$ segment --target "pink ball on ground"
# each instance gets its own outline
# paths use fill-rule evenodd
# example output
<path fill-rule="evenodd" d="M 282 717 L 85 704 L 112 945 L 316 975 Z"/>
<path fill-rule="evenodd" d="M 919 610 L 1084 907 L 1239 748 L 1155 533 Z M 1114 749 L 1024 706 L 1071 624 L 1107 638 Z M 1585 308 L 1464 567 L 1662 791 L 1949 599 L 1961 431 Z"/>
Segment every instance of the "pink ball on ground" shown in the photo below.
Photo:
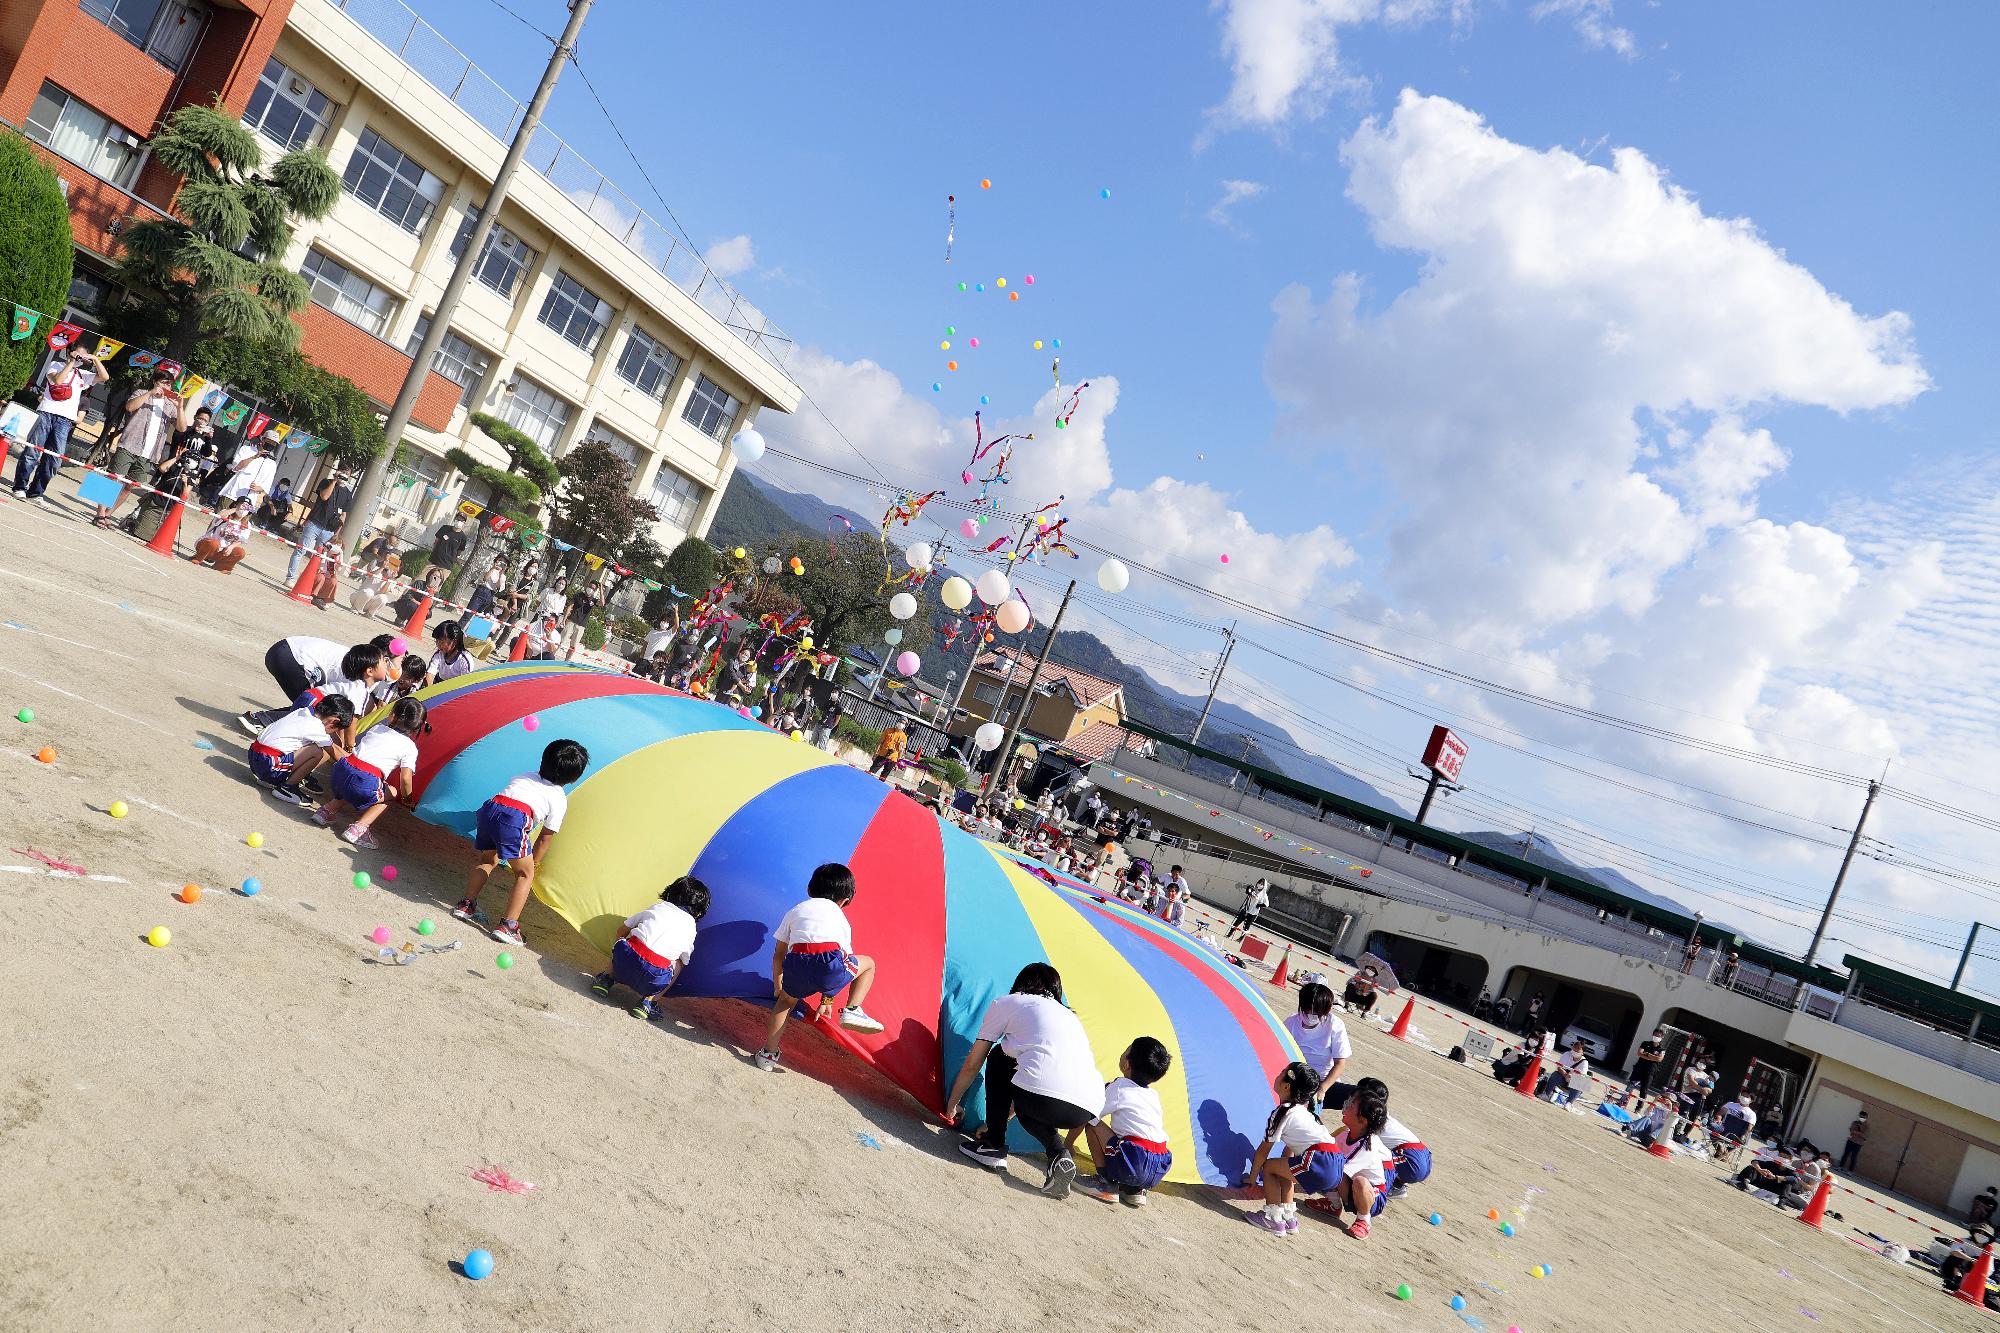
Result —
<path fill-rule="evenodd" d="M 371 939 L 378 945 L 387 945 L 392 937 L 388 926 L 378 926 L 371 932 Z"/>
<path fill-rule="evenodd" d="M 405 638 L 398 636 L 390 640 L 389 650 L 393 655 L 402 656 L 407 650 L 409 645 Z"/>
<path fill-rule="evenodd" d="M 381 878 L 385 880 L 392 881 L 398 877 L 399 872 L 396 866 L 392 864 L 382 866 L 380 873 Z"/>
<path fill-rule="evenodd" d="M 541 724 L 538 716 L 534 715 L 529 715 L 522 720 L 522 725 L 525 730 L 531 732 L 538 730 Z"/>

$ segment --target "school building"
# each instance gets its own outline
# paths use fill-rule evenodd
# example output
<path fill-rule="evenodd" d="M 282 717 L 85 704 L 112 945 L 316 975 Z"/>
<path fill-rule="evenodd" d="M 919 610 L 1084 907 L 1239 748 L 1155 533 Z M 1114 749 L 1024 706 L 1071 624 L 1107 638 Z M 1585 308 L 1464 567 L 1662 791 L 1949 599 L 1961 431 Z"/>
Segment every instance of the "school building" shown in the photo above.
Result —
<path fill-rule="evenodd" d="M 0 121 L 24 134 L 65 181 L 77 243 L 77 274 L 65 316 L 87 326 L 108 292 L 121 227 L 171 208 L 177 181 L 146 160 L 143 143 L 175 107 L 217 98 L 256 132 L 270 160 L 298 147 L 323 147 L 343 187 L 328 218 L 300 226 L 285 263 L 310 285 L 301 349 L 319 364 L 351 379 L 384 411 L 394 399 L 525 106 L 397 0 L 10 0 L 0 8 Z M 584 440 L 604 440 L 633 466 L 632 488 L 661 514 L 655 537 L 663 547 L 706 531 L 733 467 L 727 440 L 766 407 L 793 411 L 801 393 L 785 369 L 791 342 L 762 312 L 544 124 L 537 130 L 427 378 L 409 433 L 410 465 L 389 480 L 384 515 L 411 537 L 452 510 L 464 489 L 443 458 L 455 446 L 499 467 L 507 457 L 467 420 L 481 410 L 511 423 L 556 457 Z M 309 473 L 318 461 L 303 451 L 287 456 L 285 475 Z"/>
<path fill-rule="evenodd" d="M 1259 876 L 1274 886 L 1263 922 L 1303 944 L 1350 958 L 1366 950 L 1390 961 L 1406 988 L 1469 1011 L 1483 991 L 1520 1007 L 1541 995 L 1547 1027 L 1559 1034 L 1579 1022 L 1611 1035 L 1608 1075 L 1628 1069 L 1638 1041 L 1663 1024 L 1699 1039 L 1713 1058 L 1721 1092 L 1781 1107 L 1784 1130 L 1839 1155 L 1857 1111 L 1868 1110 L 1871 1128 L 1851 1175 L 1962 1217 L 1972 1196 L 2000 1182 L 2000 1005 L 1850 954 L 1836 967 L 1804 964 L 1690 916 L 1308 785 L 1128 720 L 1129 743 L 1091 766 L 1090 776 L 1114 807 L 1136 809 L 1153 822 L 1154 864 L 1182 864 L 1197 897 L 1230 914 Z M 1233 771 L 1226 782 L 1193 775 L 1177 766 L 1179 749 Z M 1690 938 L 1703 946 L 1691 965 L 1685 955 Z"/>

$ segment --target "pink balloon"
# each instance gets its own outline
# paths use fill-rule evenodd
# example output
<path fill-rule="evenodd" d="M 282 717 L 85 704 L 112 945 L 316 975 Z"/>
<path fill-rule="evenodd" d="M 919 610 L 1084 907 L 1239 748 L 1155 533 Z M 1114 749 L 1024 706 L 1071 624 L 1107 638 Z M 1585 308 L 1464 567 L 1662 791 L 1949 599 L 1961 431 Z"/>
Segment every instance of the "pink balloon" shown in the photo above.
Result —
<path fill-rule="evenodd" d="M 1035 281 L 1035 276 L 1031 274 L 1025 276 L 1024 281 L 1025 285 L 1034 285 Z"/>
<path fill-rule="evenodd" d="M 736 710 L 741 717 L 748 718 L 752 716 L 749 706 L 745 705 L 740 705 Z"/>
<path fill-rule="evenodd" d="M 525 731 L 533 732 L 539 729 L 540 721 L 538 715 L 529 715 L 522 720 L 522 725 Z"/>
<path fill-rule="evenodd" d="M 372 940 L 379 945 L 387 945 L 392 937 L 389 928 L 385 926 L 376 926 L 371 934 Z"/>
<path fill-rule="evenodd" d="M 1220 563 L 1225 564 L 1225 565 L 1230 563 L 1230 557 L 1226 552 L 1220 555 Z"/>
<path fill-rule="evenodd" d="M 971 518 L 967 518 L 960 523 L 959 530 L 962 536 L 968 539 L 976 537 L 979 529 L 977 522 Z"/>
<path fill-rule="evenodd" d="M 973 480 L 973 475 L 969 470 L 963 472 L 961 477 L 962 483 L 969 485 Z"/>
<path fill-rule="evenodd" d="M 392 864 L 387 864 L 382 867 L 380 874 L 382 879 L 389 881 L 395 880 L 398 876 L 399 872 L 396 866 Z"/>
<path fill-rule="evenodd" d="M 914 676 L 922 663 L 916 652 L 904 651 L 898 655 L 895 664 L 897 671 L 904 676 Z"/>
<path fill-rule="evenodd" d="M 969 339 L 969 347 L 976 349 L 980 344 L 978 339 L 975 337 Z"/>

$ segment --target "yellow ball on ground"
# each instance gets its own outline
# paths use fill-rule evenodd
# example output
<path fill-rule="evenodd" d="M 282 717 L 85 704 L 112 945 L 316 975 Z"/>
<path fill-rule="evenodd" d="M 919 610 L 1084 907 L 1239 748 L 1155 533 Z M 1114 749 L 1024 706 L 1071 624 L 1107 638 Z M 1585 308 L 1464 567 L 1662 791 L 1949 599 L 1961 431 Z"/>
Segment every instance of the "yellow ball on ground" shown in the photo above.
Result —
<path fill-rule="evenodd" d="M 108 814 L 115 819 L 125 819 L 129 812 L 129 808 L 125 801 L 113 801 L 108 810 Z"/>
<path fill-rule="evenodd" d="M 261 848 L 264 844 L 264 835 L 260 832 L 253 831 L 246 836 L 246 845 L 252 848 Z"/>
<path fill-rule="evenodd" d="M 155 926 L 148 932 L 147 941 L 151 946 L 158 948 L 166 947 L 171 942 L 171 932 L 166 926 Z"/>

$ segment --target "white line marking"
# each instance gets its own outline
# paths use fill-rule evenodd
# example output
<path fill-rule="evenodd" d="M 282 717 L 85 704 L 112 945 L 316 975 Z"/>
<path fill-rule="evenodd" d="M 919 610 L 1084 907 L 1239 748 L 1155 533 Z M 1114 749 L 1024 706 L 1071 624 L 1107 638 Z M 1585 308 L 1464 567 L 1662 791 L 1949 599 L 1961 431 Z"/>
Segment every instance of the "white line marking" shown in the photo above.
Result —
<path fill-rule="evenodd" d="M 80 597 L 114 609 L 127 610 L 119 602 L 80 590 L 74 587 L 37 578 L 12 568 L 0 567 L 0 575 L 15 578 L 71 598 Z M 196 633 L 233 645 L 240 645 L 244 640 L 207 626 L 186 622 L 141 608 L 131 607 L 128 612 L 191 633 Z"/>
<path fill-rule="evenodd" d="M 124 884 L 130 882 L 120 877 L 102 874 L 78 874 L 74 872 L 58 870 L 52 867 L 17 865 L 0 865 L 0 872 L 68 879 L 86 880 L 93 882 Z"/>
<path fill-rule="evenodd" d="M 162 734 L 179 738 L 181 734 L 112 708 L 86 696 L 74 693 L 10 667 L 0 666 L 0 670 L 58 694 L 87 704 L 127 721 Z M 12 571 L 0 570 L 3 574 Z"/>

